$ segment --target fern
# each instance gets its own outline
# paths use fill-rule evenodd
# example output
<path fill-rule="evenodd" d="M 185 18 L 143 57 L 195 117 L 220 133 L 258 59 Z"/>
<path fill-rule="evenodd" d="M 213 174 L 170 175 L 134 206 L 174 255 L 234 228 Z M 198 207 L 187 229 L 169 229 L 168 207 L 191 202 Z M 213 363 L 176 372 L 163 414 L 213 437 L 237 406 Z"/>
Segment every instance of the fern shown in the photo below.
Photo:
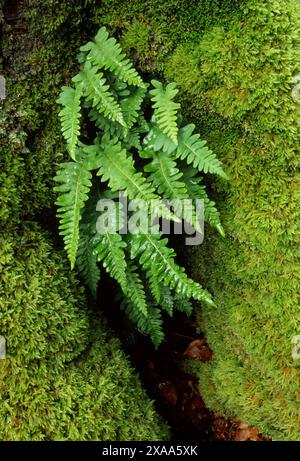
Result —
<path fill-rule="evenodd" d="M 84 280 L 90 289 L 93 296 L 96 297 L 97 288 L 100 278 L 100 270 L 98 266 L 98 258 L 95 249 L 97 241 L 96 223 L 98 216 L 96 209 L 98 197 L 95 192 L 90 198 L 86 205 L 80 225 L 78 251 L 76 264 L 79 271 Z"/>
<path fill-rule="evenodd" d="M 211 226 L 216 228 L 222 237 L 225 237 L 225 233 L 222 225 L 220 219 L 220 214 L 215 206 L 215 202 L 209 199 L 204 185 L 200 185 L 202 178 L 196 175 L 197 171 L 192 168 L 183 169 L 183 174 L 182 181 L 184 182 L 190 198 L 195 199 L 204 200 L 204 218 Z"/>
<path fill-rule="evenodd" d="M 170 83 L 164 88 L 161 82 L 152 79 L 151 83 L 154 88 L 150 92 L 152 98 L 155 118 L 159 127 L 173 142 L 176 146 L 178 144 L 177 135 L 178 131 L 177 120 L 177 112 L 181 105 L 172 101 L 178 92 L 175 83 Z"/>
<path fill-rule="evenodd" d="M 80 87 L 83 88 L 83 94 L 87 101 L 91 101 L 93 106 L 101 113 L 111 120 L 119 123 L 124 126 L 126 126 L 123 116 L 122 109 L 110 91 L 106 81 L 103 77 L 103 73 L 99 72 L 97 68 L 92 66 L 90 62 L 86 61 L 80 73 L 72 79 L 76 83 L 81 83 Z"/>
<path fill-rule="evenodd" d="M 122 51 L 121 46 L 116 41 L 114 37 L 110 37 L 105 27 L 102 27 L 97 34 L 94 42 L 90 42 L 80 48 L 81 52 L 88 52 L 87 59 L 100 69 L 105 69 L 109 70 L 118 76 L 120 79 L 129 84 L 141 87 L 145 86 L 141 78 L 133 67 L 131 62 L 127 59 Z"/>
<path fill-rule="evenodd" d="M 101 261 L 103 266 L 108 274 L 110 274 L 120 285 L 122 289 L 125 294 L 127 293 L 127 287 L 126 268 L 127 266 L 125 256 L 125 250 L 126 245 L 119 233 L 111 233 L 107 232 L 102 235 L 98 235 L 98 241 L 96 246 L 95 251 L 97 255 L 98 261 Z"/>
<path fill-rule="evenodd" d="M 176 150 L 176 144 L 164 133 L 159 129 L 157 125 L 152 124 L 150 129 L 148 133 L 145 137 L 143 141 L 144 148 L 146 151 L 150 151 L 150 157 L 151 155 L 151 151 L 159 152 L 162 151 L 170 154 Z"/>
<path fill-rule="evenodd" d="M 158 231 L 156 234 L 146 234 L 141 228 L 141 233 L 137 235 L 133 235 L 131 239 L 131 254 L 132 258 L 139 257 L 139 262 L 144 269 L 153 273 L 157 279 L 161 279 L 164 285 L 174 289 L 179 295 L 198 300 L 204 301 L 209 304 L 214 305 L 208 292 L 202 288 L 199 284 L 188 278 L 183 268 L 177 265 L 174 260 L 175 256 L 175 251 L 167 246 L 168 240 L 159 238 L 162 237 Z"/>
<path fill-rule="evenodd" d="M 121 303 L 121 307 L 126 313 L 128 317 L 137 327 L 141 332 L 149 336 L 156 348 L 158 347 L 164 338 L 164 334 L 162 330 L 162 319 L 160 309 L 154 306 L 148 300 L 148 314 L 146 318 L 136 307 L 135 304 L 126 297 L 125 296 Z"/>
<path fill-rule="evenodd" d="M 104 135 L 100 147 L 102 149 L 99 161 L 100 168 L 97 174 L 104 182 L 108 181 L 109 186 L 112 191 L 125 191 L 129 199 L 142 199 L 145 203 L 149 203 L 154 200 L 150 213 L 155 216 L 163 217 L 167 219 L 177 220 L 175 216 L 167 210 L 163 203 L 159 201 L 159 197 L 154 192 L 152 185 L 145 179 L 141 173 L 136 171 L 132 157 L 126 154 L 126 150 L 122 148 L 121 143 L 115 139 L 111 139 L 108 135 Z"/>
<path fill-rule="evenodd" d="M 76 147 L 78 142 L 78 138 L 80 133 L 80 119 L 81 115 L 80 110 L 80 100 L 82 96 L 82 85 L 77 85 L 75 89 L 70 87 L 64 86 L 57 101 L 60 104 L 64 106 L 64 107 L 59 113 L 61 120 L 62 133 L 67 143 L 67 148 L 69 152 L 72 159 L 75 160 L 76 151 Z"/>
<path fill-rule="evenodd" d="M 126 122 L 126 126 L 130 129 L 134 124 L 136 122 L 139 115 L 142 103 L 146 92 L 146 88 L 134 88 L 128 96 L 120 100 L 120 106 L 121 106 L 125 122 Z"/>
<path fill-rule="evenodd" d="M 192 280 L 175 260 L 176 254 L 161 233 L 159 225 L 160 219 L 177 221 L 188 220 L 197 231 L 201 231 L 196 218 L 196 207 L 192 207 L 187 217 L 181 201 L 204 199 L 204 216 L 206 221 L 224 234 L 219 215 L 214 203 L 209 199 L 198 172 L 213 173 L 225 178 L 221 163 L 195 132 L 192 124 L 180 128 L 181 116 L 178 112 L 180 105 L 174 100 L 178 92 L 175 83 L 164 84 L 152 79 L 152 90 L 148 88 L 124 54 L 114 38 L 110 38 L 106 29 L 101 28 L 93 41 L 83 46 L 79 55 L 80 72 L 73 78 L 74 88 L 64 86 L 57 102 L 63 106 L 60 115 L 63 133 L 72 161 L 60 165 L 55 179 L 60 230 L 72 268 L 76 266 L 95 297 L 100 279 L 100 266 L 118 282 L 122 296 L 121 307 L 140 332 L 149 336 L 157 347 L 163 339 L 163 328 L 162 311 L 171 317 L 176 309 L 189 315 L 192 311 L 192 299 L 214 305 L 210 295 L 201 285 Z M 137 232 L 123 236 L 124 212 L 128 211 L 128 218 L 135 217 L 130 210 L 123 210 L 120 205 L 117 214 L 108 205 L 105 222 L 116 226 L 101 227 L 103 217 L 97 204 L 99 198 L 113 200 L 118 207 L 118 195 L 121 190 L 129 200 L 142 200 L 150 226 L 146 228 L 136 219 Z M 79 141 L 81 117 L 84 117 L 82 136 L 86 143 Z"/>
<path fill-rule="evenodd" d="M 126 273 L 127 279 L 127 285 L 128 289 L 127 291 L 127 295 L 130 300 L 142 314 L 146 317 L 148 316 L 148 311 L 146 299 L 146 295 L 144 289 L 143 284 L 140 277 L 138 273 L 138 267 L 131 263 L 128 264 Z"/>
<path fill-rule="evenodd" d="M 54 180 L 61 184 L 55 187 L 55 191 L 60 193 L 60 194 L 56 203 L 59 207 L 57 213 L 60 220 L 60 233 L 63 237 L 66 250 L 71 263 L 71 268 L 74 268 L 78 246 L 79 234 L 79 223 L 81 219 L 81 211 L 88 198 L 88 194 L 92 184 L 91 179 L 91 174 L 84 163 L 73 163 L 69 162 L 61 164 L 56 176 L 55 176 Z"/>
<path fill-rule="evenodd" d="M 178 141 L 178 147 L 176 153 L 177 158 L 184 159 L 195 168 L 206 173 L 213 173 L 227 179 L 227 176 L 221 167 L 221 163 L 213 152 L 207 148 L 206 141 L 201 140 L 199 134 L 192 134 L 195 127 L 193 124 L 189 124 L 179 130 Z"/>
<path fill-rule="evenodd" d="M 94 297 L 96 297 L 97 288 L 100 278 L 100 271 L 97 263 L 98 261 L 98 257 L 94 247 L 95 229 L 93 225 L 89 224 L 80 224 L 80 234 L 76 264 L 79 271 L 86 283 L 90 289 Z"/>

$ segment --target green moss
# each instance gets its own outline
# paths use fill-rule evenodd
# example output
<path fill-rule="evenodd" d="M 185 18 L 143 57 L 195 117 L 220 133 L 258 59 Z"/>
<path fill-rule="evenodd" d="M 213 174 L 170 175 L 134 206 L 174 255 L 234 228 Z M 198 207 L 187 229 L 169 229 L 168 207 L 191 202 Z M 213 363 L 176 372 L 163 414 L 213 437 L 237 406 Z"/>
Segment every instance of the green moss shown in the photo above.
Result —
<path fill-rule="evenodd" d="M 299 333 L 300 316 L 297 295 L 299 291 L 299 269 L 296 261 L 300 254 L 296 244 L 296 224 L 299 220 L 298 170 L 299 166 L 300 105 L 291 98 L 292 79 L 299 67 L 300 40 L 298 34 L 300 19 L 298 2 L 290 1 L 284 4 L 274 1 L 268 3 L 248 1 L 247 14 L 243 21 L 231 20 L 226 28 L 215 27 L 207 31 L 199 45 L 198 87 L 210 115 L 201 122 L 203 131 L 227 166 L 230 177 L 229 185 L 216 184 L 215 189 L 227 199 L 219 204 L 228 238 L 224 241 L 208 230 L 204 246 L 191 255 L 194 274 L 211 289 L 218 307 L 214 311 L 204 306 L 199 318 L 199 328 L 205 331 L 214 353 L 214 362 L 202 366 L 199 374 L 201 391 L 207 402 L 214 410 L 238 417 L 268 433 L 275 439 L 298 440 L 300 423 L 297 400 L 300 378 L 299 362 L 292 359 L 292 338 Z M 214 116 L 224 127 L 217 131 L 211 121 Z M 191 78 L 195 79 L 195 73 L 191 73 Z"/>
<path fill-rule="evenodd" d="M 0 255 L 0 302 L 1 308 L 0 331 L 7 341 L 7 358 L 0 361 L 0 396 L 2 403 L 0 410 L 0 440 L 148 440 L 165 439 L 169 432 L 156 414 L 139 381 L 121 351 L 119 342 L 113 338 L 104 320 L 87 311 L 85 298 L 73 274 L 69 270 L 59 253 L 55 252 L 43 233 L 34 225 L 27 223 L 18 231 L 10 229 L 1 234 Z"/>

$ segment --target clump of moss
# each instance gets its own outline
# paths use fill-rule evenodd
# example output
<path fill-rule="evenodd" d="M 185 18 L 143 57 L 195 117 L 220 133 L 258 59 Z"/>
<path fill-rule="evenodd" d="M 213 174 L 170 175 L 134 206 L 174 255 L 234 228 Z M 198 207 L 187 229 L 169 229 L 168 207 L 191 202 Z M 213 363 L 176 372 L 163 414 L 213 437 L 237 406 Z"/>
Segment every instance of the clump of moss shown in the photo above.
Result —
<path fill-rule="evenodd" d="M 0 440 L 148 440 L 165 439 L 169 432 L 157 415 L 120 347 L 119 343 L 111 334 L 104 320 L 87 310 L 84 294 L 73 274 L 71 274 L 60 253 L 55 252 L 45 236 L 36 225 L 27 223 L 17 231 L 10 229 L 1 234 L 0 255 L 0 334 L 6 338 L 7 350 L 6 358 L 0 361 L 0 396 L 2 403 L 0 409 Z"/>
<path fill-rule="evenodd" d="M 217 411 L 238 417 L 268 433 L 275 439 L 298 440 L 300 423 L 297 399 L 299 390 L 300 374 L 299 361 L 292 359 L 292 338 L 299 334 L 300 315 L 298 298 L 299 288 L 299 253 L 296 243 L 296 224 L 299 220 L 299 195 L 297 191 L 299 159 L 300 123 L 300 106 L 291 96 L 293 76 L 298 73 L 300 43 L 298 31 L 300 20 L 299 3 L 294 1 L 282 3 L 275 0 L 269 3 L 248 1 L 243 20 L 230 19 L 226 28 L 217 26 L 208 30 L 197 45 L 199 54 L 198 69 L 199 78 L 197 92 L 201 90 L 209 116 L 201 121 L 202 130 L 227 166 L 231 181 L 226 185 L 219 183 L 214 188 L 224 196 L 219 203 L 227 236 L 224 241 L 207 229 L 205 245 L 191 255 L 191 265 L 197 277 L 210 287 L 217 304 L 217 309 L 208 309 L 204 306 L 199 316 L 199 328 L 205 331 L 214 353 L 213 363 L 201 365 L 199 374 L 201 391 L 210 407 Z M 219 123 L 219 128 L 211 121 L 214 117 Z M 186 89 L 191 95 L 195 89 L 189 90 L 186 83 Z M 196 79 L 193 71 L 191 78 Z"/>

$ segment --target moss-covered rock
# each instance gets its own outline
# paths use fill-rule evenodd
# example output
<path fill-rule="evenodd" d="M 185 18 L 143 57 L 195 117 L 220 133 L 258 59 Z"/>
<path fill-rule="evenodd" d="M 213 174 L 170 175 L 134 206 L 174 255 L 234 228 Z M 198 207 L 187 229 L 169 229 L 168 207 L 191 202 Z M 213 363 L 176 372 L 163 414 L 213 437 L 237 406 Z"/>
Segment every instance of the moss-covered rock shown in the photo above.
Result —
<path fill-rule="evenodd" d="M 0 440 L 146 440 L 165 439 L 169 431 L 160 420 L 120 347 L 119 343 L 112 335 L 103 319 L 87 311 L 85 297 L 76 280 L 59 253 L 55 252 L 43 233 L 34 225 L 27 223 L 18 232 L 11 229 L 1 234 L 0 242 L 0 333 L 6 339 L 7 351 L 6 358 L 0 361 Z"/>

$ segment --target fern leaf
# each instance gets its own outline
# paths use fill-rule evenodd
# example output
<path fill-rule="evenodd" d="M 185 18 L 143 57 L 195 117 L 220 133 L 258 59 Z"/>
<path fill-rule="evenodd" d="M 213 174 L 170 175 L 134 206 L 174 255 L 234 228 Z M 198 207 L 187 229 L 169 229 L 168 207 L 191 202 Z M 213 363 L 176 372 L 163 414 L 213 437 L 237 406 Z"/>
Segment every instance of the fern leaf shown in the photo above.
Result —
<path fill-rule="evenodd" d="M 57 101 L 60 104 L 64 106 L 64 107 L 59 113 L 61 121 L 62 133 L 67 143 L 67 147 L 71 157 L 74 160 L 76 160 L 76 147 L 78 142 L 78 138 L 80 133 L 80 120 L 81 116 L 80 109 L 80 100 L 82 96 L 82 86 L 77 84 L 75 89 L 70 87 L 64 86 Z"/>
<path fill-rule="evenodd" d="M 60 222 L 60 233 L 63 237 L 66 250 L 73 270 L 75 264 L 79 237 L 79 225 L 81 218 L 81 211 L 88 198 L 88 194 L 91 187 L 91 174 L 84 163 L 67 162 L 60 165 L 54 180 L 60 184 L 53 189 L 60 194 L 56 203 L 59 207 L 57 212 Z"/>
<path fill-rule="evenodd" d="M 213 173 L 227 179 L 227 176 L 222 168 L 221 163 L 213 152 L 207 148 L 206 141 L 201 140 L 199 134 L 192 134 L 196 125 L 189 124 L 179 130 L 178 139 L 178 147 L 176 153 L 177 158 L 184 160 L 185 159 L 188 164 L 192 164 L 194 168 L 205 173 Z"/>
<path fill-rule="evenodd" d="M 170 83 L 164 88 L 163 84 L 156 80 L 152 80 L 151 83 L 154 88 L 150 92 L 152 98 L 155 118 L 159 127 L 173 142 L 176 146 L 178 144 L 177 133 L 178 135 L 177 116 L 177 112 L 180 107 L 180 104 L 173 101 L 174 98 L 178 92 L 178 90 L 175 83 Z"/>
<path fill-rule="evenodd" d="M 131 156 L 127 156 L 125 149 L 122 149 L 121 144 L 115 139 L 110 139 L 108 135 L 104 135 L 100 147 L 102 150 L 100 160 L 101 164 L 97 175 L 101 177 L 103 181 L 108 181 L 109 187 L 114 191 L 122 190 L 127 192 L 129 199 L 139 199 L 150 200 L 156 198 L 152 185 L 139 173 L 135 169 L 133 159 Z"/>
<path fill-rule="evenodd" d="M 99 112 L 98 110 L 93 108 L 89 111 L 89 115 L 90 119 L 94 122 L 97 128 L 104 132 L 105 132 L 109 133 L 111 137 L 117 137 L 121 139 L 122 139 L 126 136 L 128 131 L 126 127 L 117 122 L 112 122 L 114 121 L 110 120 L 100 113 Z"/>
<path fill-rule="evenodd" d="M 97 241 L 97 236 L 96 223 L 98 216 L 96 209 L 96 205 L 99 198 L 95 191 L 90 194 L 91 196 L 86 204 L 81 223 L 80 224 L 79 241 L 76 265 L 81 275 L 91 291 L 93 296 L 96 297 L 97 288 L 100 278 L 100 271 L 97 263 L 98 261 L 97 255 L 95 250 L 95 246 Z"/>
<path fill-rule="evenodd" d="M 147 276 L 148 286 L 150 293 L 154 300 L 156 304 L 159 304 L 162 296 L 162 286 L 163 286 L 160 281 L 152 271 L 148 271 L 146 275 Z"/>
<path fill-rule="evenodd" d="M 109 86 L 106 81 L 102 73 L 88 61 L 86 61 L 80 73 L 73 78 L 74 82 L 82 84 L 83 94 L 87 101 L 91 101 L 93 106 L 101 113 L 111 120 L 119 123 L 123 126 L 126 126 L 123 116 L 122 110 L 117 101 L 109 90 Z"/>
<path fill-rule="evenodd" d="M 89 42 L 80 48 L 81 51 L 88 52 L 87 60 L 91 61 L 95 65 L 101 68 L 109 70 L 114 73 L 123 81 L 131 85 L 141 87 L 145 86 L 141 78 L 133 67 L 132 64 L 122 51 L 121 47 L 113 37 L 110 37 L 105 27 L 102 27 L 98 32 L 93 42 Z"/>
<path fill-rule="evenodd" d="M 117 233 L 111 233 L 107 232 L 102 235 L 98 234 L 97 239 L 97 244 L 95 250 L 99 261 L 101 261 L 107 273 L 111 275 L 115 280 L 117 280 L 125 294 L 127 293 L 127 285 L 126 268 L 125 251 L 126 243 L 122 239 L 121 235 Z"/>
<path fill-rule="evenodd" d="M 126 273 L 127 277 L 127 286 L 128 288 L 127 292 L 127 296 L 140 312 L 146 317 L 148 316 L 147 304 L 146 299 L 146 295 L 144 289 L 143 284 L 137 272 L 137 267 L 132 264 L 128 264 Z"/>
<path fill-rule="evenodd" d="M 204 218 L 211 226 L 216 228 L 222 237 L 225 237 L 225 233 L 220 220 L 220 215 L 216 207 L 214 202 L 208 197 L 205 186 L 200 184 L 202 178 L 196 176 L 196 170 L 187 168 L 183 170 L 183 175 L 182 180 L 185 184 L 188 191 L 189 197 L 195 200 L 199 199 L 204 201 Z"/>
<path fill-rule="evenodd" d="M 99 159 L 100 168 L 96 175 L 101 176 L 102 181 L 107 181 L 112 191 L 125 191 L 130 200 L 139 199 L 143 200 L 145 206 L 149 206 L 150 215 L 161 217 L 167 220 L 172 220 L 178 222 L 179 220 L 165 205 L 154 192 L 152 184 L 145 179 L 141 173 L 136 171 L 132 156 L 127 156 L 126 151 L 116 139 L 111 139 L 107 134 L 103 136 L 101 144 L 98 145 L 101 152 Z"/>
<path fill-rule="evenodd" d="M 146 318 L 136 307 L 131 300 L 125 297 L 121 303 L 121 307 L 126 313 L 128 317 L 137 327 L 143 334 L 149 335 L 156 348 L 160 345 L 164 338 L 164 334 L 162 330 L 162 322 L 161 313 L 159 309 L 155 307 L 148 303 L 148 314 Z"/>
<path fill-rule="evenodd" d="M 209 293 L 201 287 L 201 285 L 195 282 L 187 276 L 183 268 L 177 265 L 174 260 L 175 256 L 175 251 L 167 246 L 168 240 L 160 238 L 161 234 L 157 232 L 156 234 L 146 234 L 141 231 L 140 234 L 132 236 L 131 243 L 131 258 L 139 257 L 139 261 L 143 268 L 148 272 L 153 272 L 156 278 L 161 280 L 164 285 L 176 291 L 179 295 L 198 300 L 204 301 L 211 305 L 214 304 Z"/>
<path fill-rule="evenodd" d="M 144 147 L 146 150 L 155 151 L 162 151 L 170 154 L 176 150 L 176 144 L 164 133 L 159 129 L 157 125 L 152 124 L 150 129 L 148 133 L 145 137 L 143 141 Z"/>
<path fill-rule="evenodd" d="M 96 297 L 97 290 L 97 286 L 99 282 L 100 278 L 100 271 L 97 264 L 98 261 L 97 254 L 94 247 L 94 228 L 89 224 L 83 224 L 83 222 L 80 226 L 79 241 L 76 265 L 79 271 L 79 272 L 90 289 L 93 296 Z"/>
<path fill-rule="evenodd" d="M 163 285 L 161 289 L 162 295 L 161 294 L 160 304 L 161 308 L 167 312 L 170 317 L 174 316 L 173 315 L 174 304 L 174 300 L 170 289 L 168 287 L 164 286 Z"/>
<path fill-rule="evenodd" d="M 166 153 L 162 152 L 160 153 L 152 153 L 152 161 L 144 167 L 145 172 L 150 173 L 148 177 L 160 195 L 172 202 L 175 215 L 191 224 L 200 234 L 202 231 L 198 221 L 195 207 L 186 200 L 191 199 L 185 184 L 181 179 L 183 174 L 178 168 L 173 158 Z M 189 204 L 189 210 L 187 208 Z"/>
<path fill-rule="evenodd" d="M 150 175 L 148 177 L 160 195 L 162 195 L 169 200 L 178 199 L 188 199 L 188 194 L 184 183 L 180 181 L 182 174 L 177 167 L 176 162 L 172 158 L 172 157 L 165 153 L 155 154 L 153 151 L 152 161 L 144 166 L 144 171 Z"/>
<path fill-rule="evenodd" d="M 193 311 L 193 307 L 190 301 L 187 299 L 181 296 L 177 295 L 175 295 L 174 300 L 174 309 L 175 309 L 188 315 L 189 316 L 191 315 Z"/>
<path fill-rule="evenodd" d="M 141 87 L 133 90 L 128 97 L 120 99 L 120 105 L 122 109 L 124 119 L 127 127 L 130 129 L 134 124 L 137 120 L 140 110 L 146 91 L 146 89 Z"/>

